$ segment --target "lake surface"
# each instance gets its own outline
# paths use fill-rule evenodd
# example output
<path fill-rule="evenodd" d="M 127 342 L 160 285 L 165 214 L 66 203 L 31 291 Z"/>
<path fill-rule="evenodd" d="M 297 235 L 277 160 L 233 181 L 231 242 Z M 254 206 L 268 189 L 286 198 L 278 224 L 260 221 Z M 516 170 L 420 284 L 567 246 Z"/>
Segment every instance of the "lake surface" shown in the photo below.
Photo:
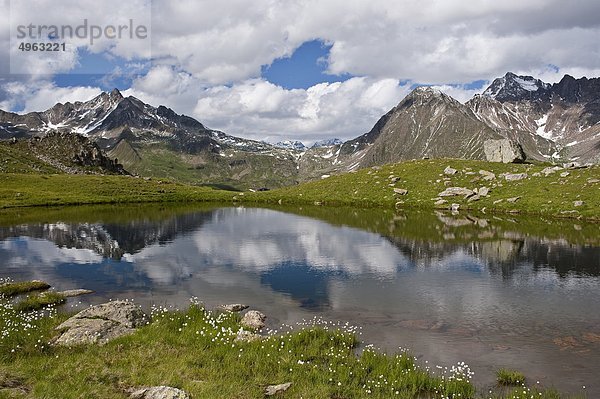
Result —
<path fill-rule="evenodd" d="M 396 214 L 391 211 L 317 207 L 262 209 L 214 207 L 108 206 L 37 210 L 2 211 L 0 215 L 0 277 L 45 280 L 58 289 L 87 288 L 97 293 L 72 300 L 69 304 L 81 306 L 118 298 L 132 298 L 147 308 L 151 303 L 185 307 L 191 297 L 197 297 L 210 307 L 225 303 L 243 302 L 268 314 L 271 328 L 316 317 L 347 322 L 362 327 L 362 339 L 387 351 L 408 347 L 422 364 L 448 366 L 464 360 L 475 372 L 475 383 L 481 388 L 492 384 L 497 368 L 506 367 L 523 371 L 531 382 L 575 393 L 585 390 L 590 398 L 600 396 L 600 225 L 573 220 L 546 220 L 502 216 L 411 212 Z"/>

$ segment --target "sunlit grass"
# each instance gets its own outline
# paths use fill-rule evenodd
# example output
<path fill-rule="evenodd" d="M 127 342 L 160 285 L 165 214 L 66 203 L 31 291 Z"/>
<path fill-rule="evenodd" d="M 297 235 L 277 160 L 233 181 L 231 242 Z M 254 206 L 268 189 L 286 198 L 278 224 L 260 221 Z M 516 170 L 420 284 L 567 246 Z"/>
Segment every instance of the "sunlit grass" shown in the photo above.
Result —
<path fill-rule="evenodd" d="M 440 193 L 450 186 L 478 189 L 485 186 L 491 189 L 490 194 L 474 202 L 460 196 L 447 198 L 447 203 L 440 206 L 448 208 L 452 202 L 458 204 L 461 210 L 484 210 L 489 213 L 519 213 L 574 218 L 600 219 L 600 198 L 597 194 L 600 187 L 600 166 L 570 170 L 564 177 L 559 173 L 547 175 L 540 173 L 548 165 L 511 164 L 491 163 L 483 161 L 448 159 L 410 161 L 359 170 L 355 173 L 346 173 L 321 180 L 265 192 L 250 192 L 240 193 L 163 181 L 138 179 L 122 176 L 51 175 L 21 174 L 0 174 L 0 208 L 47 205 L 104 204 L 146 202 L 201 202 L 216 201 L 238 204 L 274 204 L 278 205 L 315 204 L 337 206 L 433 209 Z M 527 179 L 508 182 L 501 176 L 508 173 L 527 173 Z M 480 173 L 480 169 L 496 174 L 496 179 L 487 182 Z M 447 177 L 443 172 L 447 165 L 459 170 L 457 174 Z M 406 195 L 395 195 L 393 188 L 408 190 Z M 507 200 L 517 197 L 521 198 L 516 203 Z"/>

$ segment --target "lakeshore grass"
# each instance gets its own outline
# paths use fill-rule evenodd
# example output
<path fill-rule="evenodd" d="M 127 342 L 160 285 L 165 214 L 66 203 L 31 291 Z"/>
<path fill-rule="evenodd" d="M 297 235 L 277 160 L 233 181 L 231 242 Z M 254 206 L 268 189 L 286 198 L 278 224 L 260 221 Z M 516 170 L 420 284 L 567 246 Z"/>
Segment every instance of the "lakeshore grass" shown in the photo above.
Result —
<path fill-rule="evenodd" d="M 0 282 L 0 296 L 4 296 L 9 297 L 34 291 L 43 290 L 50 288 L 48 284 L 42 281 L 35 281 L 29 281 L 17 282 L 7 281 L 3 283 Z"/>
<path fill-rule="evenodd" d="M 29 295 L 24 299 L 20 301 L 14 306 L 17 311 L 26 311 L 39 310 L 50 305 L 56 305 L 64 303 L 66 301 L 66 297 L 60 293 L 51 291 L 47 291 L 42 293 Z"/>
<path fill-rule="evenodd" d="M 356 172 L 332 176 L 321 180 L 264 192 L 236 192 L 156 180 L 148 180 L 126 176 L 12 174 L 0 174 L 0 208 L 31 206 L 94 204 L 115 204 L 143 202 L 222 202 L 240 204 L 315 204 L 337 206 L 434 209 L 439 208 L 448 209 L 452 203 L 459 204 L 462 210 L 484 210 L 494 213 L 518 213 L 548 216 L 600 220 L 600 166 L 559 171 L 546 175 L 541 173 L 548 165 L 490 163 L 482 161 L 447 159 L 410 161 L 360 170 Z M 434 205 L 439 193 L 450 186 L 472 188 L 490 187 L 490 194 L 474 202 L 460 196 L 447 198 L 447 204 Z M 508 181 L 502 177 L 504 173 L 525 173 L 528 177 L 517 181 Z M 497 176 L 492 180 L 485 180 L 480 170 L 489 171 Z M 448 166 L 457 169 L 456 175 L 445 175 L 443 171 Z M 406 195 L 395 194 L 393 188 L 408 190 Z"/>
<path fill-rule="evenodd" d="M 127 398 L 131 389 L 144 386 L 166 385 L 183 389 L 194 398 L 263 398 L 265 386 L 289 382 L 293 385 L 281 396 L 288 398 L 437 398 L 529 398 L 534 391 L 536 398 L 548 399 L 569 398 L 554 391 L 522 386 L 506 393 L 477 393 L 471 381 L 472 371 L 463 362 L 444 369 L 421 367 L 405 349 L 394 354 L 385 354 L 368 345 L 358 351 L 357 329 L 348 325 L 315 319 L 269 332 L 262 340 L 238 343 L 235 339 L 240 328 L 239 314 L 208 310 L 196 301 L 184 311 L 154 306 L 151 311 L 152 322 L 130 335 L 116 339 L 103 346 L 89 345 L 70 348 L 56 347 L 49 344 L 55 333 L 54 328 L 68 316 L 52 307 L 32 312 L 19 311 L 5 299 L 0 302 L 0 398 Z"/>
<path fill-rule="evenodd" d="M 519 371 L 502 368 L 496 372 L 496 376 L 498 384 L 503 385 L 519 385 L 525 383 L 525 377 L 523 373 Z"/>

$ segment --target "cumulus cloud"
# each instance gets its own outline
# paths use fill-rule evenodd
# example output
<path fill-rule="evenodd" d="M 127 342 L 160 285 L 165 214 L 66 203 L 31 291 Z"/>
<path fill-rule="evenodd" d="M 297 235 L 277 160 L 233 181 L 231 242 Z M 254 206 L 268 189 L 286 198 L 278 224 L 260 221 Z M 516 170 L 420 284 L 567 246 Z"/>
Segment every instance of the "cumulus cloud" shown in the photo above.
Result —
<path fill-rule="evenodd" d="M 102 92 L 101 88 L 86 86 L 58 87 L 50 81 L 45 80 L 31 80 L 29 81 L 15 81 L 9 82 L 3 85 L 3 90 L 5 99 L 0 102 L 0 109 L 18 109 L 24 113 L 29 112 L 45 110 L 60 102 L 61 103 L 81 101 L 86 101 L 98 95 Z"/>
<path fill-rule="evenodd" d="M 126 92 L 154 105 L 162 104 L 197 118 L 208 126 L 233 134 L 258 139 L 300 139 L 308 142 L 325 137 L 352 138 L 367 131 L 382 114 L 398 103 L 414 83 L 433 85 L 463 102 L 482 89 L 470 89 L 467 83 L 480 80 L 489 81 L 510 71 L 536 76 L 548 82 L 558 81 L 566 72 L 575 76 L 599 76 L 600 3 L 593 0 L 573 0 L 567 7 L 558 0 L 505 1 L 419 0 L 388 1 L 300 0 L 295 2 L 253 1 L 251 6 L 244 0 L 217 2 L 213 0 L 153 0 L 152 4 L 151 48 L 143 41 L 121 41 L 116 43 L 101 39 L 93 46 L 80 43 L 86 51 L 152 63 L 153 67 L 133 82 Z M 261 79 L 261 68 L 279 58 L 291 56 L 302 43 L 317 39 L 332 46 L 324 61 L 329 74 L 356 76 L 344 82 L 318 84 L 305 90 L 283 88 Z M 16 11 L 17 16 L 54 23 L 79 23 L 91 14 L 97 24 L 117 23 L 120 19 L 137 18 L 149 10 L 149 0 L 91 2 L 71 0 L 58 3 L 50 0 L 30 0 L 25 11 Z M 5 109 L 22 103 L 27 111 L 50 105 L 53 100 L 67 94 L 79 98 L 98 92 L 94 87 L 73 88 L 57 91 L 48 82 L 37 89 L 22 82 L 15 88 L 30 87 L 22 93 L 9 85 L 14 83 L 1 83 L 0 106 Z M 38 58 L 22 65 L 32 74 L 73 70 L 81 61 L 81 52 L 67 52 L 53 64 Z M 0 21 L 0 46 L 8 46 L 6 14 Z M 7 9 L 8 0 L 1 0 L 0 7 Z M 6 58 L 0 56 L 0 68 Z"/>

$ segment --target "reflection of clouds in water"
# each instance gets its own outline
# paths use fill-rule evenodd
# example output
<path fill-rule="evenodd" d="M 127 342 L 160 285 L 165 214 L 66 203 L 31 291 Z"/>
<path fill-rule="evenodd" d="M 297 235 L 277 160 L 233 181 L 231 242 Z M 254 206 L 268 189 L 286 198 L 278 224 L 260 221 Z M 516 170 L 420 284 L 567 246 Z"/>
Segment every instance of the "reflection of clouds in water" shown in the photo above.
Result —
<path fill-rule="evenodd" d="M 147 247 L 138 253 L 124 255 L 123 260 L 134 264 L 134 268 L 144 274 L 155 283 L 165 284 L 176 283 L 177 281 L 190 276 L 195 265 L 198 265 L 198 255 L 189 251 L 190 245 L 185 245 L 189 240 L 183 238 L 168 245 L 168 251 L 164 245 L 155 244 Z"/>
<path fill-rule="evenodd" d="M 226 209 L 217 212 L 212 222 L 204 225 L 193 237 L 198 253 L 205 256 L 210 255 L 212 263 L 218 265 L 233 265 L 255 271 L 266 271 L 274 268 L 284 262 L 304 262 L 313 268 L 329 271 L 341 271 L 351 274 L 374 273 L 384 276 L 394 276 L 399 265 L 406 265 L 407 261 L 392 244 L 377 235 L 355 229 L 332 226 L 326 223 L 307 218 L 262 209 L 237 210 L 233 211 Z"/>
<path fill-rule="evenodd" d="M 195 232 L 175 239 L 166 248 L 158 244 L 146 247 L 138 253 L 125 255 L 124 260 L 134 263 L 136 269 L 144 273 L 154 281 L 164 284 L 174 282 L 210 266 L 231 266 L 254 272 L 265 272 L 273 269 L 284 263 L 305 263 L 313 269 L 329 272 L 339 271 L 353 275 L 370 273 L 389 278 L 395 276 L 397 269 L 408 265 L 408 261 L 391 243 L 377 235 L 348 227 L 337 227 L 313 219 L 262 209 L 221 209 L 214 213 L 211 221 L 205 224 Z"/>
<path fill-rule="evenodd" d="M 9 260 L 3 260 L 4 265 L 8 267 L 35 266 L 47 267 L 62 263 L 88 264 L 102 261 L 102 256 L 89 249 L 79 249 L 62 247 L 58 247 L 52 242 L 46 240 L 27 238 L 19 238 L 0 241 L 0 250 L 6 251 L 6 256 Z"/>

